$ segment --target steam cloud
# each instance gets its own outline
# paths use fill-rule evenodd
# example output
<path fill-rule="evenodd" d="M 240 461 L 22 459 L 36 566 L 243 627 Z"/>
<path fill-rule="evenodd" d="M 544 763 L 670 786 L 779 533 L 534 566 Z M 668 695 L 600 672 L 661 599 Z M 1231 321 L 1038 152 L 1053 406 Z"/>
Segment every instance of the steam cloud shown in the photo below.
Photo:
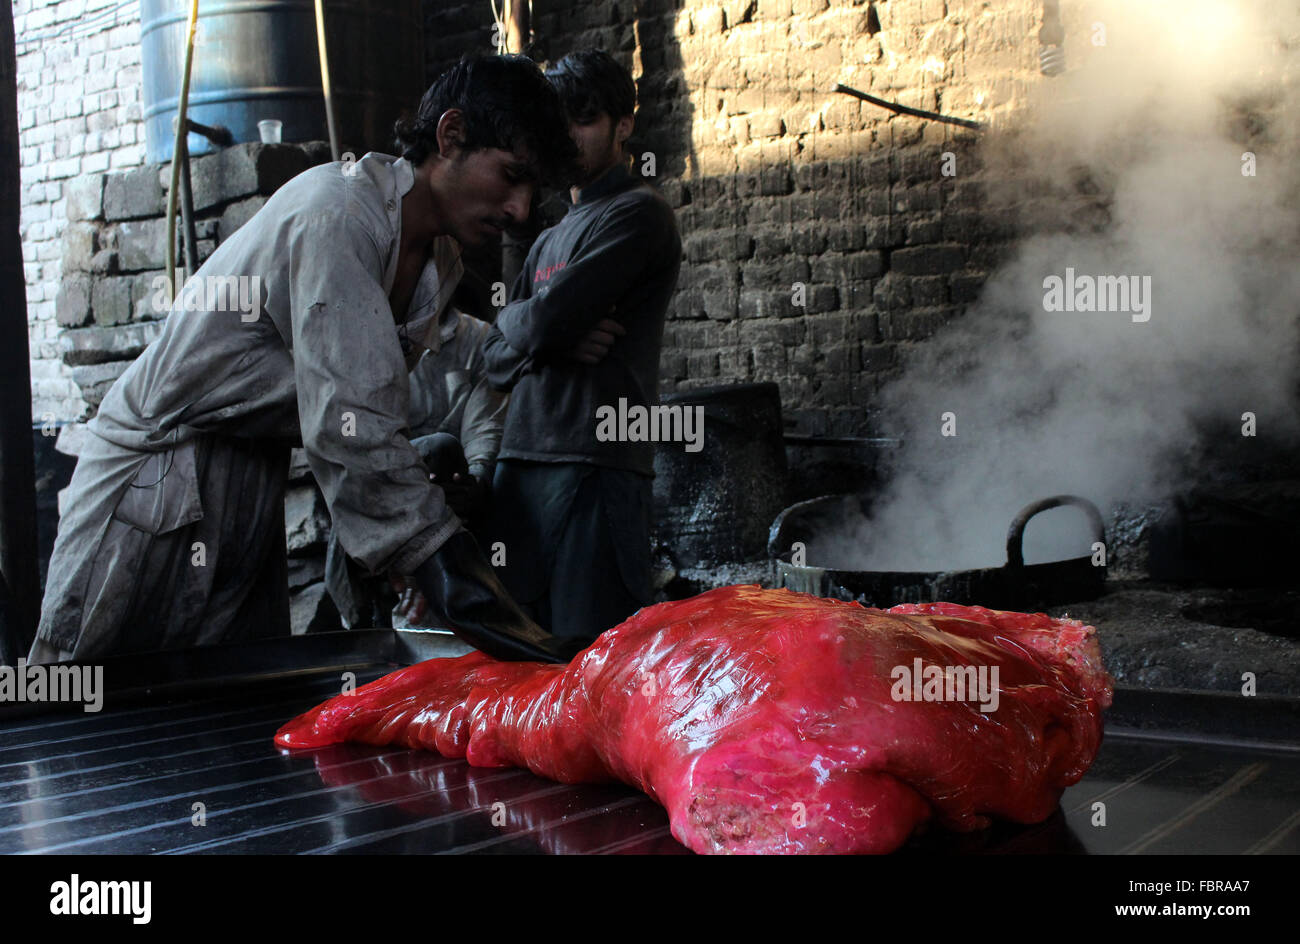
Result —
<path fill-rule="evenodd" d="M 993 129 L 982 146 L 988 175 L 1022 197 L 1016 209 L 1027 232 L 1012 259 L 989 279 L 977 304 L 914 352 L 901 378 L 883 391 L 880 416 L 903 441 L 871 519 L 809 545 L 808 563 L 849 569 L 937 571 L 1001 565 L 1006 524 L 1029 501 L 1063 492 L 1084 495 L 1106 511 L 1119 502 L 1154 502 L 1195 477 L 1198 450 L 1241 434 L 1243 412 L 1256 414 L 1260 439 L 1295 435 L 1300 295 L 1299 112 L 1300 14 L 1293 3 L 1132 1 L 1065 5 L 1068 73 L 1040 82 L 1016 129 Z M 1151 320 L 1141 323 L 1125 312 L 1044 311 L 1044 279 L 1068 268 L 1089 276 L 1150 276 Z M 1025 537 L 1028 561 L 1086 556 L 1091 540 L 1077 510 L 1060 509 L 1037 518 Z M 957 436 L 941 436 L 941 415 L 955 413 Z M 1257 154 L 1256 176 L 1243 176 L 1243 153 Z M 1095 22 L 1104 23 L 1106 46 L 1091 45 Z"/>

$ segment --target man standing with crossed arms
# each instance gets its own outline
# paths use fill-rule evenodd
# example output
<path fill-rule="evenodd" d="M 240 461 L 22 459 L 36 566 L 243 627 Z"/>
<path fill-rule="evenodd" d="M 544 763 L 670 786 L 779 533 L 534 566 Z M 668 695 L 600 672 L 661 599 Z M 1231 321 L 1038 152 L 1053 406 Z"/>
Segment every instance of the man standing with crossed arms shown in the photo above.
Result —
<path fill-rule="evenodd" d="M 568 55 L 546 73 L 567 109 L 570 134 L 579 150 L 579 175 L 567 216 L 538 237 L 485 345 L 488 378 L 500 389 L 511 391 L 511 402 L 496 470 L 487 542 L 504 548 L 503 584 L 544 629 L 563 639 L 589 641 L 650 602 L 650 526 L 652 501 L 653 443 L 598 440 L 596 410 L 602 407 L 657 405 L 659 360 L 665 316 L 681 266 L 681 243 L 672 210 L 658 193 L 629 171 L 623 147 L 633 128 L 637 89 L 629 73 L 603 51 L 589 50 Z"/>

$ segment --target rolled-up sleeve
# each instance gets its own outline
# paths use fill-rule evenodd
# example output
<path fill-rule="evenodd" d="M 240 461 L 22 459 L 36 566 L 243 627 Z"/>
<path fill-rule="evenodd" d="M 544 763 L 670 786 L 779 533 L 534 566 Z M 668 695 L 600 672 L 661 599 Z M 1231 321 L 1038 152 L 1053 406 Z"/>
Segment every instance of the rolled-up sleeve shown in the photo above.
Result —
<path fill-rule="evenodd" d="M 355 219 L 341 213 L 302 224 L 286 249 L 291 255 L 292 344 L 301 435 L 308 462 L 324 495 L 342 549 L 372 572 L 411 573 L 461 527 L 439 488 L 428 481 L 423 463 L 407 437 L 409 383 L 388 300 L 382 285 L 384 260 L 375 238 Z"/>

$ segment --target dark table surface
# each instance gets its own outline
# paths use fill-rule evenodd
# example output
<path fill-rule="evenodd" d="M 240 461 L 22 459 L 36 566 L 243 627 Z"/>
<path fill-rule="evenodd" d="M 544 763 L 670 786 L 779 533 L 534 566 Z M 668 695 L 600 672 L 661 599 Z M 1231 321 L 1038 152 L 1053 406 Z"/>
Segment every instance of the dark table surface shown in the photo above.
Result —
<path fill-rule="evenodd" d="M 241 685 L 196 696 L 179 694 L 96 714 L 76 712 L 0 720 L 0 853 L 34 853 L 688 853 L 670 834 L 666 812 L 641 793 L 620 785 L 564 786 L 515 769 L 475 768 L 425 752 L 349 745 L 309 752 L 283 752 L 271 742 L 275 729 L 294 715 L 339 691 L 339 673 L 331 671 Z M 1055 815 L 1036 827 L 999 823 L 984 831 L 961 835 L 934 828 L 915 838 L 901 854 L 969 853 L 1300 853 L 1300 751 L 1207 742 L 1174 733 L 1112 726 L 1095 764 L 1080 783 L 1067 790 Z M 357 672 L 358 685 L 394 667 L 388 664 Z M 1095 825 L 1098 802 L 1105 805 L 1105 826 Z"/>

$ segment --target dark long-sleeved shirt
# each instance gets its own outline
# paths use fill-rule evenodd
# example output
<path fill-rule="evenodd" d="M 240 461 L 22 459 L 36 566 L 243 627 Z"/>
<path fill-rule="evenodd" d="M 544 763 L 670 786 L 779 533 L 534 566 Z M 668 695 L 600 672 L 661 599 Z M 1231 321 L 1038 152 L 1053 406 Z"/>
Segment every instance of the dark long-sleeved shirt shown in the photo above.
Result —
<path fill-rule="evenodd" d="M 629 407 L 657 405 L 659 361 L 665 316 L 681 266 L 681 243 L 673 212 L 659 193 L 618 166 L 584 189 L 563 220 L 538 236 L 512 289 L 511 302 L 501 310 L 484 346 L 488 377 L 498 389 L 513 390 L 499 458 L 554 462 L 583 462 L 653 475 L 653 442 L 598 441 L 596 412 L 601 405 L 617 409 L 622 398 Z M 587 332 L 607 316 L 627 329 L 598 365 L 586 365 L 565 356 Z"/>

